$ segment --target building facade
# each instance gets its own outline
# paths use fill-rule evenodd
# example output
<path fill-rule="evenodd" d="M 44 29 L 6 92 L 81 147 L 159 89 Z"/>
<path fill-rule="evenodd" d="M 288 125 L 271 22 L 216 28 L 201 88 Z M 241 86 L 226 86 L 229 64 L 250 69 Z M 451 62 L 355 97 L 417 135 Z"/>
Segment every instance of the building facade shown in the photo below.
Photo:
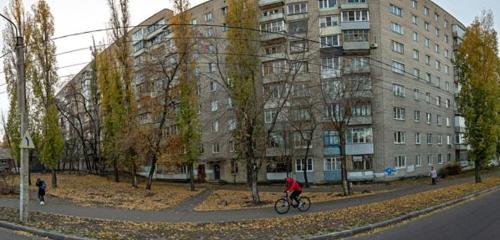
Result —
<path fill-rule="evenodd" d="M 348 178 L 354 181 L 383 180 L 427 174 L 431 165 L 440 168 L 455 161 L 467 162 L 462 133 L 465 126 L 463 119 L 457 115 L 455 97 L 459 89 L 453 62 L 454 51 L 463 33 L 464 26 L 450 14 L 430 0 L 381 1 L 376 0 L 259 0 L 259 22 L 254 31 L 260 31 L 261 52 L 257 53 L 261 61 L 262 95 L 265 99 L 262 116 L 267 128 L 273 127 L 266 153 L 266 158 L 258 176 L 261 181 L 282 181 L 287 175 L 303 181 L 305 171 L 310 182 L 320 183 L 340 181 L 339 138 L 329 119 L 339 111 L 338 102 L 325 100 L 325 88 L 335 89 L 336 84 L 352 80 L 365 82 L 363 101 L 358 101 L 348 109 L 351 117 L 346 133 L 346 147 Z M 192 50 L 196 64 L 195 73 L 198 79 L 199 116 L 202 133 L 201 155 L 195 171 L 199 179 L 208 181 L 245 182 L 247 178 L 244 160 L 237 160 L 232 132 L 237 126 L 232 111 L 233 103 L 218 72 L 230 64 L 221 67 L 220 58 L 224 58 L 227 5 L 225 0 L 212 0 L 190 8 L 191 23 L 196 33 L 196 47 Z M 131 31 L 135 73 L 136 94 L 139 98 L 144 95 L 156 96 L 169 79 L 155 75 L 147 69 L 148 53 L 171 51 L 175 47 L 168 24 L 173 11 L 162 10 L 145 21 Z M 156 178 L 187 179 L 185 166 L 176 171 L 159 166 Z M 139 110 L 139 119 L 144 123 L 155 123 L 155 117 Z M 176 133 L 175 121 L 171 121 L 166 128 L 170 135 Z M 170 63 L 175 64 L 176 58 L 171 56 Z M 304 139 L 304 133 L 312 134 Z M 146 173 L 148 161 L 144 161 Z M 279 101 L 287 101 L 282 106 Z"/>

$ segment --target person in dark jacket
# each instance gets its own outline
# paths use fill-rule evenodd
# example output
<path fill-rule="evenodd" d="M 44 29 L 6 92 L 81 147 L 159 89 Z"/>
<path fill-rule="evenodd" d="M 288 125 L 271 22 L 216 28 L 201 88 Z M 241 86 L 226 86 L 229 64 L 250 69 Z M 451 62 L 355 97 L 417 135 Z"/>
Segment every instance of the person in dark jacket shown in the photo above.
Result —
<path fill-rule="evenodd" d="M 42 180 L 39 177 L 36 182 L 36 186 L 38 187 L 38 197 L 40 201 L 40 205 L 44 205 L 45 203 L 44 197 L 46 192 L 46 183 Z"/>
<path fill-rule="evenodd" d="M 297 206 L 297 205 L 299 202 L 298 198 L 302 192 L 302 188 L 298 182 L 297 182 L 292 178 L 288 177 L 287 179 L 286 177 L 286 184 L 287 188 L 284 192 L 288 192 L 292 191 L 290 198 L 292 201 L 292 205 Z"/>

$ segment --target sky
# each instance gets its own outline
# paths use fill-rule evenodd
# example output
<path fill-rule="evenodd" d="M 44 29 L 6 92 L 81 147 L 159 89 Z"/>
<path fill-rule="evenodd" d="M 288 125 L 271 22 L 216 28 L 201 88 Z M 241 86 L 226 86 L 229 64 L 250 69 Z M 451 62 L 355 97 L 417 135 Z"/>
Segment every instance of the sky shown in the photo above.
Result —
<path fill-rule="evenodd" d="M 106 0 L 47 0 L 55 20 L 55 37 L 61 36 L 73 33 L 105 28 L 109 19 L 109 11 Z M 107 37 L 105 32 L 89 34 L 56 40 L 57 53 L 61 53 L 82 48 L 87 48 L 83 50 L 57 56 L 58 67 L 64 67 L 57 70 L 60 77 L 60 84 L 64 83 L 67 79 L 78 72 L 90 59 L 90 51 L 87 49 L 91 46 L 93 36 L 98 44 L 106 41 Z M 439 5 L 466 25 L 468 25 L 480 14 L 482 9 L 490 9 L 495 13 L 500 13 L 500 1 L 496 0 L 433 0 Z M 138 24 L 150 16 L 164 8 L 171 8 L 172 4 L 172 0 L 130 0 L 131 25 Z M 0 112 L 8 113 L 8 102 L 2 64 L 0 60 Z M 10 0 L 0 0 L 0 9 L 4 9 L 9 4 Z M 37 1 L 35 0 L 24 0 L 26 10 Z M 496 16 L 495 29 L 500 32 L 500 16 Z M 192 7 L 207 0 L 191 0 Z M 6 27 L 5 20 L 0 19 L 0 30 Z M 1 138 L 3 129 L 0 128 L 0 136 Z"/>

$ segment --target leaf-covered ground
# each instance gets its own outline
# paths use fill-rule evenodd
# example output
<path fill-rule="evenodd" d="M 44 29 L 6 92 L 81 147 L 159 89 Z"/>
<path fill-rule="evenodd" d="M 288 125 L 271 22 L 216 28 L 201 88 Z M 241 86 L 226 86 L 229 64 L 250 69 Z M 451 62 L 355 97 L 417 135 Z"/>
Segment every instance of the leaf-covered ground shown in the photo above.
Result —
<path fill-rule="evenodd" d="M 199 224 L 191 223 L 144 223 L 125 221 L 112 221 L 81 218 L 40 213 L 32 213 L 30 225 L 40 228 L 82 236 L 103 239 L 285 239 L 313 234 L 318 234 L 326 232 L 343 230 L 353 227 L 367 224 L 399 216 L 406 213 L 425 208 L 462 197 L 473 192 L 500 185 L 500 177 L 492 177 L 485 179 L 482 184 L 467 183 L 415 194 L 389 200 L 331 211 L 299 215 L 281 218 L 274 218 L 236 222 Z M 0 208 L 0 220 L 17 221 L 17 211 L 9 208 Z"/>
<path fill-rule="evenodd" d="M 129 209 L 146 210 L 160 210 L 174 207 L 187 198 L 198 194 L 202 189 L 193 192 L 189 190 L 189 186 L 162 182 L 154 182 L 152 186 L 152 191 L 146 191 L 144 182 L 140 183 L 138 188 L 133 188 L 129 181 L 115 182 L 110 178 L 92 175 L 84 175 L 58 174 L 58 188 L 51 188 L 50 182 L 51 174 L 33 174 L 31 179 L 35 182 L 37 178 L 43 179 L 47 184 L 47 194 L 53 196 L 69 200 L 81 206 L 102 206 Z M 36 187 L 32 185 L 32 190 L 36 192 Z"/>
<path fill-rule="evenodd" d="M 260 198 L 263 204 L 256 206 L 252 200 L 251 192 L 247 191 L 225 190 L 216 190 L 209 197 L 194 209 L 198 211 L 223 210 L 241 209 L 250 208 L 270 207 L 274 206 L 275 201 L 282 197 L 283 193 L 279 192 L 259 192 Z M 389 191 L 389 190 L 374 192 L 369 191 L 364 193 L 356 192 L 352 195 L 348 197 L 343 196 L 340 192 L 307 192 L 307 189 L 302 195 L 310 198 L 313 203 L 329 201 L 363 196 Z"/>

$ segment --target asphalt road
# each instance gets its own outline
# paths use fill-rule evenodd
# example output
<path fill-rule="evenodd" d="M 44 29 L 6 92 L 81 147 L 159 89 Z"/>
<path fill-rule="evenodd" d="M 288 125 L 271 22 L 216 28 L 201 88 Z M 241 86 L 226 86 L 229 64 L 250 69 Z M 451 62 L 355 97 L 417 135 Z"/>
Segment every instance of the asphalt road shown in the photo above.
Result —
<path fill-rule="evenodd" d="M 14 233 L 14 231 L 2 228 L 0 228 L 0 240 L 23 240 L 34 239 L 25 236 L 19 235 Z"/>
<path fill-rule="evenodd" d="M 352 239 L 360 240 L 371 239 L 382 239 L 386 240 L 395 239 L 406 239 L 404 240 L 421 239 L 429 240 L 436 239 L 471 240 L 496 239 L 500 239 L 500 191 L 496 191 L 487 195 L 455 207 L 450 208 L 416 220 L 403 225 L 399 225 L 384 231 L 371 235 L 360 236 Z"/>

